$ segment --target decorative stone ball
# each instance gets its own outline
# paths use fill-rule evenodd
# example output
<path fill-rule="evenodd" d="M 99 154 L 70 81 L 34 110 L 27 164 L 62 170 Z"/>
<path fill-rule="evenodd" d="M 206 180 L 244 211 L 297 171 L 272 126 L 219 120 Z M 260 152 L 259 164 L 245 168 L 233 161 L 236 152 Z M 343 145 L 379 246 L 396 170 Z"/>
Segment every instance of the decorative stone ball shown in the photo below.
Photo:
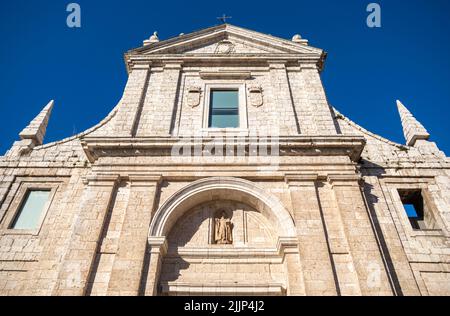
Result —
<path fill-rule="evenodd" d="M 292 41 L 295 42 L 300 42 L 302 41 L 302 37 L 298 34 L 297 34 L 293 36 Z"/>

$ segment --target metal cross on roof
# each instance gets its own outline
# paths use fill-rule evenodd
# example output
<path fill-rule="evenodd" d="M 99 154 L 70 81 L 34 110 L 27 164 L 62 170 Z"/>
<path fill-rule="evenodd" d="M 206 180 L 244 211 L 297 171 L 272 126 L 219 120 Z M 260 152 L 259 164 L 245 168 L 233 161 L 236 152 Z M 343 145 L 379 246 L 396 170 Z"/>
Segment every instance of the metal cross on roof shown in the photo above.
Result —
<path fill-rule="evenodd" d="M 224 13 L 222 17 L 218 17 L 216 18 L 224 23 L 226 23 L 227 18 L 228 19 L 230 19 L 233 17 L 229 16 L 225 16 L 227 15 L 225 14 Z"/>

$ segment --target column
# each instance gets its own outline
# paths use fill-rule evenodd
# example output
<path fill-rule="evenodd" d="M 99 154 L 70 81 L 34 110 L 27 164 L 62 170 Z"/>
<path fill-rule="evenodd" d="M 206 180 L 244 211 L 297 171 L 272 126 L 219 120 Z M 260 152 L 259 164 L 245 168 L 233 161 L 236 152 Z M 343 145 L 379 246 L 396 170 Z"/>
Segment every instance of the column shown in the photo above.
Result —
<path fill-rule="evenodd" d="M 73 229 L 72 235 L 58 275 L 58 279 L 52 295 L 77 296 L 85 295 L 86 288 L 99 243 L 102 231 L 104 227 L 106 216 L 109 210 L 115 194 L 117 184 L 119 179 L 119 175 L 96 175 L 87 178 L 86 183 L 87 184 L 82 197 L 79 214 Z"/>
<path fill-rule="evenodd" d="M 356 175 L 333 175 L 328 177 L 333 189 L 338 208 L 339 209 L 350 250 L 358 277 L 362 295 L 374 296 L 377 295 L 391 295 L 393 294 L 384 265 L 381 252 L 374 233 L 368 212 L 363 199 L 359 184 L 360 177 Z"/>
<path fill-rule="evenodd" d="M 286 180 L 289 186 L 292 203 L 294 219 L 299 240 L 300 259 L 303 268 L 303 272 L 306 290 L 306 295 L 336 295 L 337 293 L 331 258 L 327 241 L 325 229 L 317 194 L 316 185 L 317 175 L 312 174 L 310 175 L 286 175 Z"/>
<path fill-rule="evenodd" d="M 108 288 L 107 295 L 116 296 L 137 296 L 139 292 L 147 244 L 148 232 L 154 208 L 155 200 L 161 178 L 159 175 L 152 176 L 148 175 L 133 175 L 129 176 L 130 188 L 130 194 L 121 233 L 119 239 L 119 244 L 117 253 L 115 257 Z"/>
<path fill-rule="evenodd" d="M 145 290 L 145 296 L 154 296 L 158 295 L 158 284 L 161 270 L 162 262 L 164 256 L 167 252 L 168 245 L 165 237 L 148 237 L 148 249 L 150 258 L 149 259 L 147 278 Z"/>

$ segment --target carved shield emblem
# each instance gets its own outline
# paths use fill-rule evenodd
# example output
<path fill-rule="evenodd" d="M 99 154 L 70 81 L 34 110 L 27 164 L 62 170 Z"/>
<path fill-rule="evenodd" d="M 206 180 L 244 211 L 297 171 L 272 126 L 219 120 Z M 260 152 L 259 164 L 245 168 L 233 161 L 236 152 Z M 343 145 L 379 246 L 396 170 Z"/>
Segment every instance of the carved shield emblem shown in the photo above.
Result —
<path fill-rule="evenodd" d="M 187 102 L 189 106 L 193 108 L 198 106 L 200 104 L 201 94 L 201 89 L 198 87 L 190 87 L 188 91 Z"/>
<path fill-rule="evenodd" d="M 259 107 L 263 105 L 263 97 L 262 88 L 260 87 L 250 87 L 249 90 L 249 101 L 251 105 L 255 107 Z"/>
<path fill-rule="evenodd" d="M 226 41 L 219 42 L 217 45 L 215 53 L 218 54 L 231 54 L 234 52 L 235 46 L 232 42 L 228 41 L 224 40 Z"/>

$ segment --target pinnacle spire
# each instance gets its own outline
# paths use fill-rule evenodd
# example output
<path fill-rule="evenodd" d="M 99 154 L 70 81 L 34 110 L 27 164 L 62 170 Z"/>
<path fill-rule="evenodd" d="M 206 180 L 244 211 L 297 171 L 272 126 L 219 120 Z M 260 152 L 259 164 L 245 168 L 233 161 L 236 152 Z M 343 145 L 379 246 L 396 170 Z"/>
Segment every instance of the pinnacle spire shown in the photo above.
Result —
<path fill-rule="evenodd" d="M 33 141 L 35 145 L 42 145 L 43 141 L 45 135 L 49 120 L 54 104 L 54 100 L 51 100 L 43 109 L 30 123 L 19 135 L 22 140 L 29 139 Z"/>
<path fill-rule="evenodd" d="M 421 139 L 428 140 L 430 135 L 424 127 L 411 113 L 398 99 L 397 101 L 397 105 L 401 120 L 403 128 L 404 135 L 406 140 L 406 144 L 413 147 L 417 140 Z"/>

